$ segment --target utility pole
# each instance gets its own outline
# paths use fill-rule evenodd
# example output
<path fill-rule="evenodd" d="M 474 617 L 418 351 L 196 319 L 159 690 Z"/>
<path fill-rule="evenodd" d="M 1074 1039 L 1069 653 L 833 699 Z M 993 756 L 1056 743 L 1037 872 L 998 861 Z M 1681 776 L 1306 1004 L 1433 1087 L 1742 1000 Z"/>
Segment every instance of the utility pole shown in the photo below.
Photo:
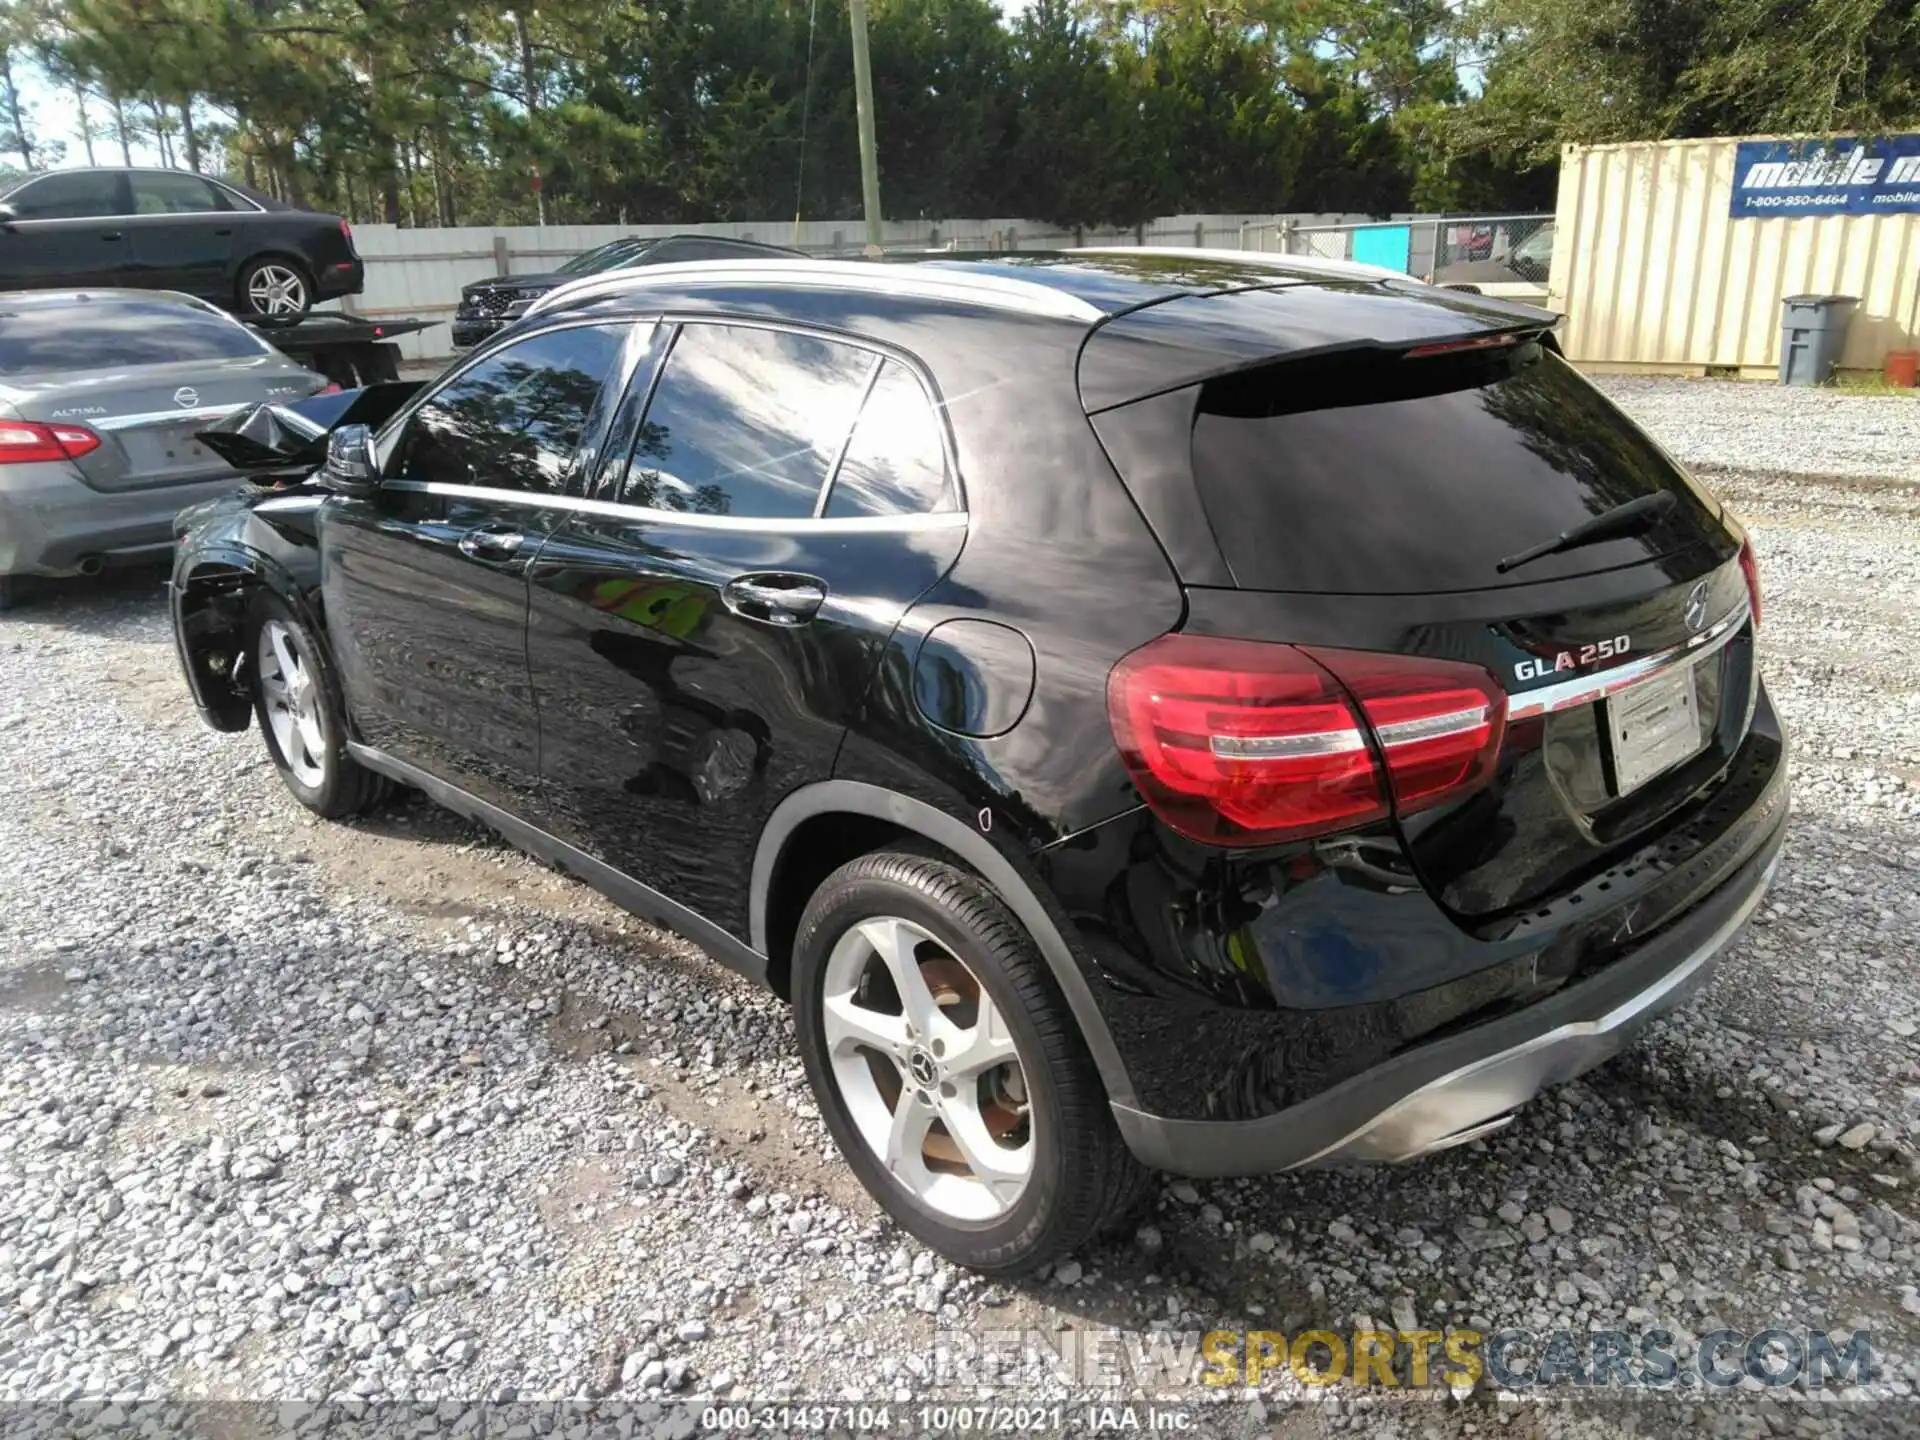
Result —
<path fill-rule="evenodd" d="M 509 14 L 516 32 L 530 133 L 537 144 L 537 125 L 539 113 L 539 97 L 533 47 L 523 11 L 515 10 Z M 546 222 L 546 211 L 541 170 L 537 156 L 532 160 L 531 184 L 536 206 L 536 223 L 543 227 Z"/>
<path fill-rule="evenodd" d="M 878 184 L 873 91 L 868 41 L 866 0 L 849 0 L 857 106 L 858 128 L 867 253 L 874 257 L 882 253 L 882 221 Z"/>

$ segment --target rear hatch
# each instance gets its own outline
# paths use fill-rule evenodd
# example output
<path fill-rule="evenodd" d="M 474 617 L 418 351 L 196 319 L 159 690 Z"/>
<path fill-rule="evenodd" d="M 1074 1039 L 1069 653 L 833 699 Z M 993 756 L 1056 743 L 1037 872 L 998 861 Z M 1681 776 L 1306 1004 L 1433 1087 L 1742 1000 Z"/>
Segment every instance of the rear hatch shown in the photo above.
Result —
<path fill-rule="evenodd" d="M 76 296 L 17 297 L 0 312 L 0 405 L 8 417 L 58 429 L 67 457 L 92 489 L 115 492 L 186 483 L 232 474 L 229 467 L 194 437 L 198 429 L 256 402 L 297 400 L 322 388 L 326 381 L 279 353 L 231 318 L 183 297 L 110 291 Z"/>
<path fill-rule="evenodd" d="M 1314 647 L 1317 653 L 1379 652 L 1480 666 L 1507 697 L 1504 733 L 1493 727 L 1498 763 L 1461 791 L 1394 816 L 1423 884 L 1464 922 L 1516 914 L 1597 879 L 1712 800 L 1747 732 L 1756 693 L 1742 535 L 1717 504 L 1553 350 L 1542 323 L 1521 321 L 1510 306 L 1463 312 L 1457 295 L 1430 310 L 1424 329 L 1396 298 L 1392 334 L 1368 339 L 1366 297 L 1353 296 L 1344 337 L 1319 331 L 1309 353 L 1286 353 L 1091 416 L 1124 478 L 1165 475 L 1168 443 L 1186 448 L 1185 478 L 1225 572 L 1190 574 L 1188 631 Z M 1612 537 L 1519 559 L 1598 517 L 1625 513 Z M 1177 529 L 1164 496 L 1140 498 L 1157 528 Z M 1331 322 L 1330 296 L 1299 309 Z M 1258 302 L 1277 309 L 1292 293 Z M 1195 548 L 1177 536 L 1169 553 Z"/>
<path fill-rule="evenodd" d="M 298 399 L 324 386 L 324 380 L 277 356 L 255 355 L 245 359 L 205 360 L 128 368 L 103 373 L 48 376 L 29 389 L 8 396 L 17 418 L 62 425 L 79 424 L 97 438 L 98 445 L 68 447 L 74 465 L 90 488 L 113 492 L 194 482 L 233 473 L 226 463 L 195 436 L 212 423 L 261 401 Z"/>

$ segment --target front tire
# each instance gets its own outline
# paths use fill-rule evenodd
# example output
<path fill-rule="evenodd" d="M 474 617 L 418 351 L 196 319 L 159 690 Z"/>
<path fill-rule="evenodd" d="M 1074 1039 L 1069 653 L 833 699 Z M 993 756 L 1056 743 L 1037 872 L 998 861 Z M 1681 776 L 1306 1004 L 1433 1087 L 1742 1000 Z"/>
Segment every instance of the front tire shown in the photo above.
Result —
<path fill-rule="evenodd" d="M 874 1198 L 907 1230 L 953 1262 L 987 1274 L 1018 1274 L 1066 1254 L 1090 1240 L 1139 1194 L 1143 1175 L 1115 1128 L 1104 1090 L 1079 1031 L 1030 937 L 997 895 L 981 879 L 947 861 L 911 853 L 878 852 L 845 864 L 824 882 L 807 905 L 796 934 L 793 977 L 796 1026 L 809 1080 L 843 1156 Z"/>
<path fill-rule="evenodd" d="M 244 315 L 278 324 L 294 324 L 306 317 L 313 304 L 314 283 L 304 268 L 292 261 L 278 256 L 263 256 L 248 262 L 239 275 L 236 298 Z"/>
<path fill-rule="evenodd" d="M 261 589 L 251 602 L 250 653 L 254 709 L 270 756 L 285 785 L 300 803 L 324 818 L 339 819 L 362 812 L 388 794 L 389 782 L 355 762 L 347 752 L 343 701 L 323 645 L 278 596 Z"/>

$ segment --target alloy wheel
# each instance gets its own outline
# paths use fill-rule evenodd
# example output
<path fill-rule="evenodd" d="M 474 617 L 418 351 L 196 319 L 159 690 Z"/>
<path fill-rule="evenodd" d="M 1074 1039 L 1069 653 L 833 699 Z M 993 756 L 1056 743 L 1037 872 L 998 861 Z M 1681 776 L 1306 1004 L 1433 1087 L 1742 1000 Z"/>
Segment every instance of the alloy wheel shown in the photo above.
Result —
<path fill-rule="evenodd" d="M 278 619 L 268 619 L 260 629 L 257 660 L 259 680 L 265 700 L 266 715 L 280 755 L 298 781 L 314 789 L 320 788 L 326 780 L 327 748 L 321 718 L 321 692 L 297 632 Z"/>
<path fill-rule="evenodd" d="M 1025 1071 L 1007 1020 L 972 970 L 926 929 L 902 918 L 881 916 L 855 923 L 835 944 L 825 968 L 821 1016 L 831 1072 L 857 1131 L 894 1177 L 923 1203 L 944 1216 L 970 1222 L 991 1221 L 1015 1206 L 1031 1178 L 1035 1148 Z"/>
<path fill-rule="evenodd" d="M 249 305 L 256 313 L 269 316 L 298 316 L 306 307 L 305 282 L 299 274 L 288 267 L 276 264 L 266 264 L 258 267 L 249 278 L 247 289 Z"/>

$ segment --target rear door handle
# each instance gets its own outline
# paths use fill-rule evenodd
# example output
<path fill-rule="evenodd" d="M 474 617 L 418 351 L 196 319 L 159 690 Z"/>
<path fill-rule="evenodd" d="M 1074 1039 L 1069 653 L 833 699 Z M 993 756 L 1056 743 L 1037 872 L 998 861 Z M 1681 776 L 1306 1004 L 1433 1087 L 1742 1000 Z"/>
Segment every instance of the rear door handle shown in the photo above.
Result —
<path fill-rule="evenodd" d="M 722 597 L 730 611 L 743 617 L 779 626 L 791 627 L 804 624 L 814 616 L 826 599 L 827 588 L 815 578 L 799 575 L 759 574 L 738 577 L 723 586 Z"/>
<path fill-rule="evenodd" d="M 502 561 L 512 558 L 523 544 L 524 537 L 519 531 L 501 527 L 487 527 L 466 532 L 458 541 L 458 549 L 468 557 L 479 560 Z"/>
<path fill-rule="evenodd" d="M 116 241 L 124 238 L 124 232 L 115 230 L 117 231 L 106 231 L 100 232 L 100 239 L 107 241 Z"/>

